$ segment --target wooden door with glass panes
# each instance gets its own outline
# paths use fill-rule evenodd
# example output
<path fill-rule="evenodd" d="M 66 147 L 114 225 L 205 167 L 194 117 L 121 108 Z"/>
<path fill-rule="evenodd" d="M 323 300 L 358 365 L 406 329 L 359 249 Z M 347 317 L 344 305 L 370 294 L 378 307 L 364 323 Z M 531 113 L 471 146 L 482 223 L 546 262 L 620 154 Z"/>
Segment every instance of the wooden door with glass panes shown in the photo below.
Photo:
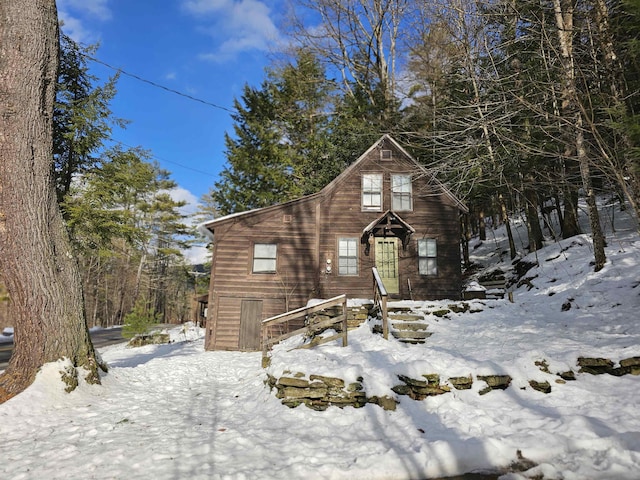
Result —
<path fill-rule="evenodd" d="M 399 293 L 398 255 L 398 243 L 397 238 L 376 238 L 375 243 L 375 253 L 376 267 L 386 290 L 390 294 L 395 294 Z"/>

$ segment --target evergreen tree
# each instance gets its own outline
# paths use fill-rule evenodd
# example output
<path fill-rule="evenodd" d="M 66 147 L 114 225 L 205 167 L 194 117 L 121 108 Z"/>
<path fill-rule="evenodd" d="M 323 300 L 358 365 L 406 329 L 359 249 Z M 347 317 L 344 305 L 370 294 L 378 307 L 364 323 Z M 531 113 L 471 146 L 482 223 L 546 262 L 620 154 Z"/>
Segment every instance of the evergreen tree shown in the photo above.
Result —
<path fill-rule="evenodd" d="M 291 175 L 292 167 L 285 155 L 285 148 L 280 130 L 276 127 L 275 120 L 274 104 L 268 84 L 265 82 L 260 90 L 245 85 L 242 101 L 234 100 L 234 106 L 237 113 L 233 114 L 235 138 L 225 133 L 227 165 L 220 175 L 221 179 L 214 184 L 213 197 L 222 215 L 267 206 L 295 197 L 301 193 Z"/>
<path fill-rule="evenodd" d="M 58 71 L 53 133 L 54 151 L 54 167 L 56 175 L 56 188 L 59 202 L 61 202 L 69 191 L 75 175 L 85 172 L 95 164 L 97 154 L 103 143 L 110 135 L 112 125 L 124 126 L 125 122 L 113 117 L 109 105 L 116 93 L 116 83 L 119 75 L 112 77 L 102 86 L 94 86 L 98 79 L 89 73 L 87 55 L 93 54 L 97 49 L 96 45 L 83 47 L 61 32 L 60 39 L 60 61 Z"/>
<path fill-rule="evenodd" d="M 312 55 L 300 50 L 295 63 L 289 64 L 282 68 L 269 71 L 268 76 L 259 90 L 246 85 L 241 101 L 235 100 L 234 136 L 225 135 L 228 164 L 221 174 L 221 178 L 215 185 L 211 194 L 221 215 L 268 206 L 316 191 L 339 173 L 341 166 L 336 163 L 332 146 L 327 137 L 328 113 L 331 85 L 326 79 L 323 71 Z"/>
<path fill-rule="evenodd" d="M 292 167 L 292 175 L 296 184 L 300 186 L 301 194 L 310 194 L 318 191 L 342 171 L 343 166 L 336 157 L 334 145 L 327 134 L 331 117 L 332 97 L 335 85 L 327 79 L 320 63 L 310 52 L 301 49 L 296 52 L 295 63 L 287 63 L 284 67 L 268 70 L 268 77 L 272 85 L 273 95 L 277 108 L 277 124 L 285 141 L 287 158 Z"/>
<path fill-rule="evenodd" d="M 167 298 L 168 277 L 176 273 L 173 267 L 182 263 L 181 249 L 186 246 L 188 232 L 179 209 L 185 202 L 175 202 L 167 192 L 176 186 L 166 172 L 147 161 L 149 154 L 139 149 L 124 150 L 117 148 L 105 152 L 99 166 L 86 173 L 65 203 L 69 218 L 68 225 L 83 267 L 87 299 L 96 320 L 101 316 L 103 324 L 118 324 L 140 296 L 151 297 L 155 312 L 164 315 Z"/>

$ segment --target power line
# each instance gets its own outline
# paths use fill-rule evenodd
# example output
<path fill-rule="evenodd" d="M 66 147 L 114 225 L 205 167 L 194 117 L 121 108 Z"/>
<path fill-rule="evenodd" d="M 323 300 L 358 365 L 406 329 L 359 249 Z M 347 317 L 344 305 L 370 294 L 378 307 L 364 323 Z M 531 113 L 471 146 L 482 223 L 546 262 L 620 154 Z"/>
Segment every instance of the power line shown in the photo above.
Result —
<path fill-rule="evenodd" d="M 152 86 L 183 97 L 203 104 L 208 106 L 228 112 L 233 114 L 237 113 L 236 111 L 193 96 L 179 91 L 165 86 L 126 71 L 120 68 L 111 65 L 85 53 L 80 52 L 80 55 L 94 62 L 116 71 L 124 75 L 135 79 L 141 82 L 146 83 Z"/>
<path fill-rule="evenodd" d="M 149 157 L 156 160 L 160 162 L 172 164 L 180 167 L 187 170 L 214 178 L 218 177 L 215 174 L 197 169 L 181 164 L 177 162 L 161 158 L 152 153 L 150 153 Z M 109 137 L 109 140 L 113 141 L 113 142 L 128 148 L 133 149 L 137 148 L 116 139 Z"/>
<path fill-rule="evenodd" d="M 120 73 L 152 86 L 183 97 L 206 105 L 214 108 L 223 110 L 232 113 L 237 113 L 234 111 L 227 108 L 198 98 L 193 96 L 159 84 L 111 65 L 85 53 L 78 52 L 84 57 L 96 63 L 103 65 Z M 161 162 L 170 164 L 204 175 L 214 178 L 217 178 L 214 174 L 187 166 L 174 161 L 163 159 L 152 153 L 151 153 L 150 157 Z M 111 137 L 109 139 L 118 144 L 128 148 L 137 148 Z"/>

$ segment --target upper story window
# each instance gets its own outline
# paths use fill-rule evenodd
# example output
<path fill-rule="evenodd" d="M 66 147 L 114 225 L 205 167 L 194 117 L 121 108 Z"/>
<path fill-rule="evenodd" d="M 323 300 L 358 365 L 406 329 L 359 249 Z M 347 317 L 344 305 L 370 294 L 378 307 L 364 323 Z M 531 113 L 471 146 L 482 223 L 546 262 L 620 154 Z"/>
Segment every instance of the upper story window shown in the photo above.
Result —
<path fill-rule="evenodd" d="M 382 211 L 382 191 L 383 179 L 382 174 L 362 174 L 362 210 Z"/>
<path fill-rule="evenodd" d="M 254 244 L 253 261 L 253 273 L 276 273 L 277 244 L 256 243 Z"/>
<path fill-rule="evenodd" d="M 418 239 L 418 250 L 419 272 L 422 275 L 437 275 L 438 271 L 437 266 L 437 244 L 436 239 L 428 238 L 426 239 Z"/>
<path fill-rule="evenodd" d="M 412 202 L 412 190 L 411 175 L 406 175 L 395 174 L 391 176 L 392 211 L 411 211 L 413 207 Z"/>
<path fill-rule="evenodd" d="M 358 238 L 340 238 L 338 241 L 338 275 L 358 275 Z"/>

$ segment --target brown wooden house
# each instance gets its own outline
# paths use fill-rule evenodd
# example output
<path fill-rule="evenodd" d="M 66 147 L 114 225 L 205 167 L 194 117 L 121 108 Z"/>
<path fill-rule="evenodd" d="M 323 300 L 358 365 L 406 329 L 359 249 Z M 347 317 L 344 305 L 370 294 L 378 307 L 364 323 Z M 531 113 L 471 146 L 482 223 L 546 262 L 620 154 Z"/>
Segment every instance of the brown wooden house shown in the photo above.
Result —
<path fill-rule="evenodd" d="M 330 298 L 344 293 L 350 298 L 373 298 L 372 266 L 376 266 L 391 298 L 420 300 L 435 299 L 459 299 L 461 295 L 460 213 L 468 210 L 458 199 L 431 175 L 392 138 L 386 134 L 340 175 L 318 193 L 281 204 L 222 217 L 205 224 L 213 239 L 213 253 L 206 325 L 206 348 L 216 350 L 256 350 L 260 348 L 260 326 L 263 319 L 306 305 L 310 298 Z"/>

